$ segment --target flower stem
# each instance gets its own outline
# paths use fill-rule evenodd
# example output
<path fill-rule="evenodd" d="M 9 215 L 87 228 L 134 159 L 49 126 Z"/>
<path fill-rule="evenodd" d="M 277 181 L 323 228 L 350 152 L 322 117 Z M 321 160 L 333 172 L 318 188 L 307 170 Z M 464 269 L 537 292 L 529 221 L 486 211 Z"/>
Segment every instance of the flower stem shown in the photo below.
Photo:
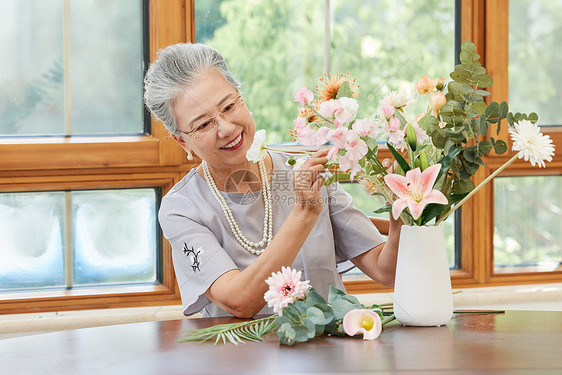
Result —
<path fill-rule="evenodd" d="M 453 207 L 450 211 L 438 220 L 435 225 L 438 225 L 444 221 L 451 214 L 469 199 L 482 187 L 489 182 L 511 164 L 518 158 L 519 153 L 518 153 L 499 168 L 482 182 Z"/>
<path fill-rule="evenodd" d="M 389 316 L 384 318 L 381 322 L 382 327 L 383 326 L 391 322 L 396 319 L 396 318 L 394 314 L 393 314 Z"/>

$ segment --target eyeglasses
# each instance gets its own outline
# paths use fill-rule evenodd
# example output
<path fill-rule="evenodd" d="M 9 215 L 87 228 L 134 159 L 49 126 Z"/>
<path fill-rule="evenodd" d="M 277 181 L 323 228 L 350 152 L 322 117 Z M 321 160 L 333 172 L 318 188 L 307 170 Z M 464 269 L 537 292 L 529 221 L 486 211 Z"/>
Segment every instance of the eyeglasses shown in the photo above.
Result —
<path fill-rule="evenodd" d="M 240 111 L 244 105 L 243 97 L 240 95 L 233 100 L 227 104 L 214 116 L 204 120 L 192 126 L 191 130 L 185 132 L 181 132 L 187 135 L 190 135 L 195 138 L 199 138 L 208 134 L 212 132 L 217 128 L 218 124 L 217 118 L 220 117 L 226 121 L 230 121 L 234 120 L 236 116 Z"/>

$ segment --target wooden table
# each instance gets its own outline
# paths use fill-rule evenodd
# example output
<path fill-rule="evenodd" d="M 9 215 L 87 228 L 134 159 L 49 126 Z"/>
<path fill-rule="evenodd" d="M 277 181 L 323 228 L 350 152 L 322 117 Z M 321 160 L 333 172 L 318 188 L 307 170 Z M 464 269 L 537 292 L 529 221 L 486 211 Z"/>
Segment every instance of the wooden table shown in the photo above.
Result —
<path fill-rule="evenodd" d="M 470 314 L 456 315 L 446 326 L 425 328 L 403 327 L 398 324 L 387 325 L 378 340 L 367 341 L 352 338 L 324 337 L 290 347 L 279 345 L 275 334 L 268 335 L 263 343 L 247 343 L 236 346 L 190 343 L 176 343 L 175 339 L 182 338 L 184 330 L 237 320 L 225 318 L 213 319 L 197 319 L 129 324 L 65 331 L 0 340 L 0 374 L 30 374 L 223 374 L 365 374 L 378 373 L 464 374 L 562 374 L 562 312 L 537 312 L 509 311 L 504 314 Z"/>

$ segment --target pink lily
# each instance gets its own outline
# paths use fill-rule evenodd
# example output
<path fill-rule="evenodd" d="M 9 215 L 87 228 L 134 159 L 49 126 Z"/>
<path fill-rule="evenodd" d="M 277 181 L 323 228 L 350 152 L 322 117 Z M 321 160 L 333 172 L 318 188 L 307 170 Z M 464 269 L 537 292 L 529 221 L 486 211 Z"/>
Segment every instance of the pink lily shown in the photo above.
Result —
<path fill-rule="evenodd" d="M 393 203 L 392 210 L 393 217 L 397 219 L 406 206 L 415 220 L 419 218 L 427 204 L 431 203 L 444 204 L 448 203 L 447 199 L 443 193 L 433 188 L 442 164 L 435 164 L 421 172 L 420 168 L 411 169 L 403 176 L 396 174 L 389 174 L 384 177 L 385 183 L 399 198 Z"/>

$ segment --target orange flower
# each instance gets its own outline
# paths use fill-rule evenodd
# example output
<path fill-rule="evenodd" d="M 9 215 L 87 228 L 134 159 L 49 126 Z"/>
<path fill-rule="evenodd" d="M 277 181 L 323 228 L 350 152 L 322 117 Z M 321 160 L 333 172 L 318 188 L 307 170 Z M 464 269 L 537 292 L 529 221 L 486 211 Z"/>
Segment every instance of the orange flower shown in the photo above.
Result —
<path fill-rule="evenodd" d="M 312 109 L 308 107 L 301 107 L 299 111 L 299 115 L 297 116 L 305 118 L 308 124 L 309 123 L 315 122 L 319 119 L 318 118 Z"/>
<path fill-rule="evenodd" d="M 435 88 L 436 82 L 436 81 L 431 79 L 426 75 L 425 75 L 421 77 L 419 81 L 417 81 L 415 85 L 417 92 L 421 95 L 431 92 Z"/>
<path fill-rule="evenodd" d="M 334 75 L 334 76 L 325 74 L 320 80 L 320 86 L 318 85 L 316 86 L 316 90 L 318 94 L 320 103 L 322 102 L 337 98 L 337 94 L 339 89 L 343 82 L 348 81 L 352 90 L 352 94 L 355 98 L 360 95 L 353 92 L 353 88 L 357 88 L 360 86 L 355 86 L 355 79 L 351 80 L 349 78 L 349 71 L 345 74 Z"/>

